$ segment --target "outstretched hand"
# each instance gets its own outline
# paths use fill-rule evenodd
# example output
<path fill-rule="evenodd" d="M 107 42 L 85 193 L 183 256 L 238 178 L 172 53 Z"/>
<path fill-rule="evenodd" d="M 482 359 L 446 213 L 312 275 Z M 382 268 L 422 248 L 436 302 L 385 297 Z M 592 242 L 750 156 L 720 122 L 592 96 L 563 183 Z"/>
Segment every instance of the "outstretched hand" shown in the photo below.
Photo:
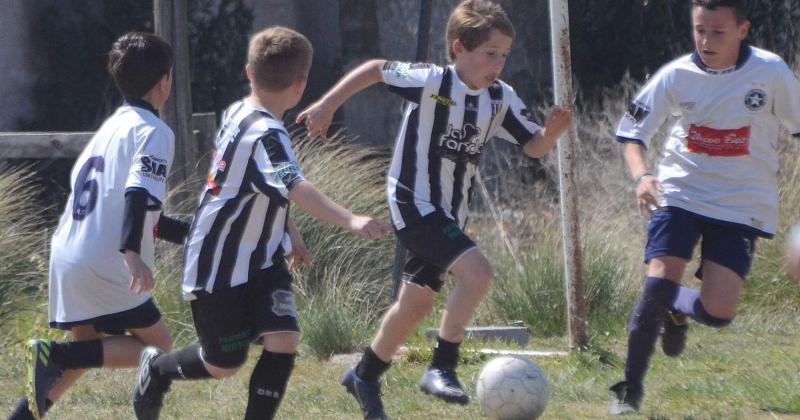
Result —
<path fill-rule="evenodd" d="M 333 115 L 335 110 L 330 110 L 324 101 L 325 100 L 319 100 L 309 106 L 298 114 L 295 122 L 299 124 L 304 123 L 307 129 L 308 135 L 313 137 L 318 136 L 327 141 L 327 133 L 332 121 Z"/>
<path fill-rule="evenodd" d="M 572 116 L 570 110 L 565 110 L 559 107 L 554 107 L 549 115 L 546 117 L 544 129 L 548 136 L 552 138 L 560 138 L 563 133 L 570 128 L 572 121 Z"/>
<path fill-rule="evenodd" d="M 367 239 L 376 239 L 385 235 L 392 231 L 392 227 L 388 222 L 368 216 L 357 215 L 352 218 L 350 229 L 352 232 Z"/>

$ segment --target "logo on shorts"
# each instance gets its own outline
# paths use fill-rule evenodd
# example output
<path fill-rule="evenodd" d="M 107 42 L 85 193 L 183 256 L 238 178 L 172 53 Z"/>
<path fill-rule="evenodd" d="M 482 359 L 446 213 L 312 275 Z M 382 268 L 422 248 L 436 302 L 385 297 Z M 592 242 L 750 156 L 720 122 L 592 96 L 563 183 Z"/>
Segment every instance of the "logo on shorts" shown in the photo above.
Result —
<path fill-rule="evenodd" d="M 750 220 L 751 222 L 751 226 L 752 226 L 757 229 L 763 229 L 764 225 L 764 222 L 761 220 L 755 218 L 751 218 Z"/>
<path fill-rule="evenodd" d="M 297 318 L 297 311 L 292 291 L 286 290 L 275 290 L 272 294 L 272 312 L 278 316 L 289 316 Z"/>
<path fill-rule="evenodd" d="M 764 107 L 766 103 L 767 94 L 763 90 L 759 89 L 752 89 L 746 93 L 744 102 L 747 108 L 752 111 L 756 111 Z"/>
<path fill-rule="evenodd" d="M 455 240 L 463 234 L 462 230 L 458 226 L 458 225 L 454 223 L 450 223 L 443 228 L 442 232 L 447 238 L 451 240 Z"/>

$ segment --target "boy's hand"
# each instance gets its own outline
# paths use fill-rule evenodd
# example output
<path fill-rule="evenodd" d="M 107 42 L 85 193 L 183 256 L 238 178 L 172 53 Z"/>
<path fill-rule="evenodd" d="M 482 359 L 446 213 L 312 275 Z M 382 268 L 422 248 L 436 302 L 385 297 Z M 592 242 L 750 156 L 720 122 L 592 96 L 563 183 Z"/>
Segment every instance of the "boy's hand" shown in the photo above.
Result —
<path fill-rule="evenodd" d="M 314 103 L 298 114 L 295 122 L 299 124 L 304 122 L 309 136 L 320 136 L 323 140 L 327 140 L 327 132 L 331 124 L 335 109 L 331 110 L 327 105 L 324 99 L 322 99 Z"/>
<path fill-rule="evenodd" d="M 660 208 L 660 194 L 663 190 L 662 186 L 655 176 L 647 174 L 641 177 L 636 188 L 637 205 L 642 215 L 649 215 L 651 211 Z"/>
<path fill-rule="evenodd" d="M 124 261 L 131 274 L 131 280 L 128 288 L 137 294 L 152 289 L 154 286 L 155 281 L 151 270 L 144 262 L 139 254 L 131 250 L 127 250 L 124 255 Z"/>
<path fill-rule="evenodd" d="M 351 219 L 350 226 L 350 230 L 354 233 L 367 239 L 375 239 L 385 235 L 392 231 L 392 226 L 382 220 L 367 216 L 356 215 Z"/>
<path fill-rule="evenodd" d="M 554 107 L 550 114 L 546 117 L 544 129 L 546 135 L 550 138 L 559 139 L 564 132 L 570 128 L 572 121 L 571 112 L 558 107 Z"/>
<path fill-rule="evenodd" d="M 290 237 L 292 245 L 292 251 L 289 257 L 288 265 L 288 269 L 291 270 L 297 265 L 303 265 L 308 268 L 311 267 L 311 253 L 307 248 L 300 234 L 293 221 L 288 224 L 288 233 Z"/>

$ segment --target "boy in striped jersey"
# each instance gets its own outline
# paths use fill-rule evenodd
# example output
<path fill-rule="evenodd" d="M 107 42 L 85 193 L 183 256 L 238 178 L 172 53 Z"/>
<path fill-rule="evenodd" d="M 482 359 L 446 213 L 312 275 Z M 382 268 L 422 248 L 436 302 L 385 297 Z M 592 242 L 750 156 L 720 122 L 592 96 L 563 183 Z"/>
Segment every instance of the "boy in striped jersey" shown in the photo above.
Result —
<path fill-rule="evenodd" d="M 443 314 L 432 361 L 420 382 L 423 391 L 450 402 L 465 404 L 470 399 L 455 375 L 460 342 L 474 310 L 484 297 L 493 279 L 490 263 L 463 230 L 467 219 L 469 198 L 483 146 L 495 136 L 519 145 L 527 155 L 538 158 L 550 151 L 558 138 L 572 124 L 569 112 L 555 109 L 543 128 L 532 121 L 530 113 L 511 87 L 498 79 L 515 35 L 512 24 L 500 6 L 481 0 L 460 3 L 450 16 L 447 28 L 448 55 L 453 64 L 445 67 L 380 60 L 367 61 L 348 74 L 322 98 L 298 116 L 312 134 L 325 134 L 335 110 L 351 96 L 380 81 L 408 101 L 396 143 L 387 183 L 389 205 L 396 233 L 401 243 L 409 250 L 398 300 L 384 316 L 380 329 L 359 363 L 345 373 L 341 383 L 359 402 L 365 418 L 385 418 L 380 392 L 379 378 L 388 368 L 393 355 L 431 310 L 442 284 L 441 275 L 448 271 L 455 275 L 456 282 Z"/>
<path fill-rule="evenodd" d="M 157 419 L 171 381 L 228 377 L 236 373 L 245 360 L 250 342 L 256 340 L 263 345 L 263 351 L 251 375 L 245 419 L 271 419 L 277 410 L 293 367 L 299 338 L 299 331 L 291 277 L 284 258 L 282 242 L 287 228 L 294 229 L 288 219 L 289 200 L 315 217 L 369 239 L 376 238 L 391 231 L 389 224 L 367 216 L 354 215 L 328 198 L 303 176 L 292 151 L 288 134 L 281 120 L 285 112 L 297 104 L 305 89 L 312 56 L 312 46 L 303 35 L 284 27 L 272 27 L 254 35 L 250 41 L 246 71 L 251 84 L 251 95 L 229 106 L 223 115 L 206 189 L 202 194 L 185 246 L 183 285 L 184 298 L 190 301 L 199 342 L 170 354 L 151 348 L 144 349 L 140 361 L 139 380 L 133 395 L 134 410 L 138 419 Z"/>

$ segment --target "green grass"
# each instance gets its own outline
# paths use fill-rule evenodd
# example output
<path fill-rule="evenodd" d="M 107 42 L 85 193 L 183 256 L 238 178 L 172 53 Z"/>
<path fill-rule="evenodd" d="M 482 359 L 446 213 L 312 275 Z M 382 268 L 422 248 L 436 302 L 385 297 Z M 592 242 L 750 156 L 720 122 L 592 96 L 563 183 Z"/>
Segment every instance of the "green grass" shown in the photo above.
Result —
<path fill-rule="evenodd" d="M 628 417 L 634 419 L 779 419 L 800 418 L 800 320 L 795 314 L 770 317 L 772 328 L 765 331 L 761 327 L 765 321 L 758 315 L 743 314 L 730 328 L 718 331 L 692 324 L 686 353 L 678 359 L 669 359 L 657 352 L 646 382 L 646 395 L 641 415 Z M 610 394 L 606 389 L 621 376 L 620 362 L 624 357 L 624 338 L 620 336 L 594 337 L 590 351 L 561 358 L 537 358 L 538 362 L 549 376 L 552 384 L 552 396 L 543 419 L 567 419 L 604 418 Z M 302 353 L 278 417 L 284 419 L 359 419 L 356 403 L 338 384 L 338 377 L 349 364 L 323 361 L 307 353 Z M 223 381 L 175 382 L 166 400 L 163 418 L 229 419 L 241 418 L 246 402 L 247 379 L 258 352 L 252 347 L 249 362 L 236 377 Z M 386 376 L 384 398 L 389 414 L 395 419 L 481 419 L 477 404 L 460 407 L 441 403 L 419 392 L 416 386 L 428 353 L 424 350 L 410 352 L 395 364 Z M 54 409 L 51 418 L 87 420 L 91 419 L 130 418 L 129 393 L 135 381 L 134 370 L 92 371 L 82 379 Z M 24 374 L 21 347 L 16 345 L 0 350 L 4 362 L 0 369 L 0 413 L 8 412 L 22 391 Z M 472 393 L 476 377 L 487 357 L 466 355 L 459 372 Z M 529 347 L 533 349 L 565 349 L 564 338 L 534 339 Z M 423 345 L 415 339 L 414 346 Z"/>

